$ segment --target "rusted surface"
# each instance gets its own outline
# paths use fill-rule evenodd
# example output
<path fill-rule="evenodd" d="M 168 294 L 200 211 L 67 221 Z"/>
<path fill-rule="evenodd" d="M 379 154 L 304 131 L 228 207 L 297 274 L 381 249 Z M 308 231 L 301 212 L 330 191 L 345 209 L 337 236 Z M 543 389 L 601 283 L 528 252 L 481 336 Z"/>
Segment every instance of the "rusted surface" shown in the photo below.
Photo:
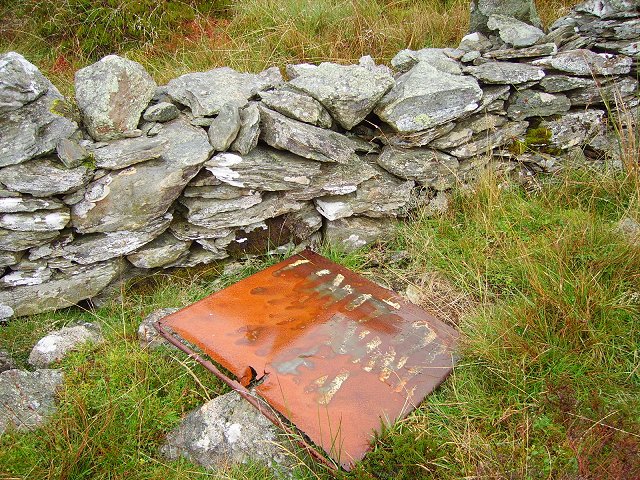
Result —
<path fill-rule="evenodd" d="M 161 325 L 196 346 L 240 380 L 242 389 L 250 383 L 253 368 L 260 380 L 254 390 L 345 469 L 349 470 L 368 450 L 374 431 L 408 414 L 451 372 L 453 351 L 457 333 L 438 319 L 395 294 L 310 251 L 305 251 L 241 281 L 163 319 Z"/>

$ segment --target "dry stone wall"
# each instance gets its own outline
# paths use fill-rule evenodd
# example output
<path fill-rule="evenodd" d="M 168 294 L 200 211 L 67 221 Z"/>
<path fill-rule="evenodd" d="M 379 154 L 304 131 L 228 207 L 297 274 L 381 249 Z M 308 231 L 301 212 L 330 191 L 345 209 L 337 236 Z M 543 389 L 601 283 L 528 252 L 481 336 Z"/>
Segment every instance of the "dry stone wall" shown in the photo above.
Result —
<path fill-rule="evenodd" d="M 638 0 L 597 0 L 582 4 L 544 33 L 525 16 L 487 15 L 485 33 L 468 34 L 457 48 L 402 50 L 388 68 L 364 56 L 357 65 L 288 65 L 285 80 L 277 67 L 255 74 L 238 72 L 226 67 L 184 75 L 159 87 L 138 63 L 112 55 L 77 72 L 75 107 L 28 61 L 13 51 L 0 57 L 0 310 L 2 316 L 27 315 L 68 306 L 97 295 L 122 278 L 168 268 L 193 266 L 231 257 L 281 251 L 317 242 L 322 236 L 345 249 L 357 248 L 387 233 L 395 221 L 419 206 L 438 211 L 446 201 L 445 192 L 459 182 L 473 181 L 484 168 L 498 168 L 519 175 L 556 171 L 566 162 L 617 161 L 617 141 L 607 125 L 616 104 L 637 111 L 640 8 Z M 488 11 L 479 1 L 480 15 Z"/>

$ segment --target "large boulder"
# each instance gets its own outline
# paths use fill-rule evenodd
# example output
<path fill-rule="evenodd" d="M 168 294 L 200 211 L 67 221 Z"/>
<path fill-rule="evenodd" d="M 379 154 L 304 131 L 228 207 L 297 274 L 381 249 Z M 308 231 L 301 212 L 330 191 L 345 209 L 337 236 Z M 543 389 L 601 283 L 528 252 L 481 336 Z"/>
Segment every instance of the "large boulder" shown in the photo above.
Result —
<path fill-rule="evenodd" d="M 154 94 L 156 87 L 156 83 L 141 65 L 136 62 L 114 55 L 109 55 L 99 61 L 76 72 L 75 79 L 75 87 L 77 104 L 83 116 L 84 123 L 91 136 L 97 140 L 110 140 L 124 137 L 126 132 L 136 129 L 142 113 L 148 105 Z"/>
<path fill-rule="evenodd" d="M 487 25 L 490 16 L 496 14 L 512 17 L 525 23 L 540 28 L 542 25 L 535 6 L 534 0 L 472 0 L 470 7 L 470 19 L 469 32 L 480 32 L 487 35 L 492 32 Z"/>
<path fill-rule="evenodd" d="M 476 109 L 482 97 L 483 93 L 477 81 L 471 77 L 446 73 L 425 62 L 418 62 L 412 69 L 398 78 L 395 86 L 388 94 L 384 96 L 375 109 L 375 113 L 383 120 L 392 126 L 397 132 L 415 132 L 428 129 L 455 120 Z"/>
<path fill-rule="evenodd" d="M 184 119 L 180 118 L 164 124 L 163 128 L 156 138 L 160 141 L 166 142 L 166 146 L 160 158 L 133 165 L 123 170 L 111 172 L 89 185 L 83 200 L 75 204 L 72 209 L 72 224 L 80 233 L 113 232 L 120 230 L 141 230 L 155 219 L 162 217 L 177 198 L 191 178 L 195 176 L 203 163 L 207 160 L 212 149 L 206 133 L 203 129 L 189 125 Z"/>
<path fill-rule="evenodd" d="M 12 369 L 0 373 L 0 436 L 8 430 L 13 429 L 20 431 L 29 431 L 35 429 L 47 421 L 56 412 L 55 397 L 56 393 L 62 386 L 64 378 L 62 370 L 37 370 L 33 372 Z"/>
<path fill-rule="evenodd" d="M 358 65 L 340 65 L 333 63 L 321 63 L 318 67 L 303 73 L 289 82 L 291 86 L 313 97 L 324 106 L 338 123 L 346 129 L 350 129 L 362 121 L 373 109 L 376 104 L 391 88 L 394 84 L 394 80 L 388 72 L 380 69 L 371 69 Z"/>
<path fill-rule="evenodd" d="M 77 129 L 76 123 L 52 112 L 57 102 L 61 102 L 63 97 L 51 82 L 42 75 L 36 67 L 16 52 L 9 52 L 0 56 L 0 166 L 14 165 L 44 154 L 54 151 L 59 141 L 72 135 Z"/>

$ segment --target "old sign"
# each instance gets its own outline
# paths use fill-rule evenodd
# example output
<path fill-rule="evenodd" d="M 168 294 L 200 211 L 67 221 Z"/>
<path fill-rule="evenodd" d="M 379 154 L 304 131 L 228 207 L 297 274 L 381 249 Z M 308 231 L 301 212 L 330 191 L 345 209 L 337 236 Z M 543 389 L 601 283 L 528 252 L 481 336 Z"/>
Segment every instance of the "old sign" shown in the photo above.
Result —
<path fill-rule="evenodd" d="M 258 394 L 346 470 L 365 455 L 376 430 L 405 416 L 445 379 L 453 367 L 453 351 L 457 336 L 456 331 L 425 311 L 406 301 L 398 295 L 311 251 L 305 251 L 216 293 L 167 317 L 160 322 L 160 329 L 195 345 L 217 363 L 232 373 L 245 386 L 253 380 Z"/>

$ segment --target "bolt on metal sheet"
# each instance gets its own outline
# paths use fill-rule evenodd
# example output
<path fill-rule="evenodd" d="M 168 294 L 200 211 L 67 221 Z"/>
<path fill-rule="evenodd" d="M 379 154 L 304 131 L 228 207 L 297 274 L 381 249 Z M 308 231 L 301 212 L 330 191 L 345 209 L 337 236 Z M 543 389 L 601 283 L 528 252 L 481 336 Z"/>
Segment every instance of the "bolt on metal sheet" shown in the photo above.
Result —
<path fill-rule="evenodd" d="M 453 368 L 457 332 L 431 314 L 408 302 L 398 295 L 315 253 L 307 250 L 207 297 L 161 320 L 159 327 L 198 347 L 214 361 L 232 373 L 245 386 L 255 381 L 255 392 L 323 450 L 338 464 L 348 470 L 365 455 L 376 432 L 383 423 L 390 424 L 406 415 L 443 381 Z M 231 382 L 240 390 L 242 385 Z"/>

